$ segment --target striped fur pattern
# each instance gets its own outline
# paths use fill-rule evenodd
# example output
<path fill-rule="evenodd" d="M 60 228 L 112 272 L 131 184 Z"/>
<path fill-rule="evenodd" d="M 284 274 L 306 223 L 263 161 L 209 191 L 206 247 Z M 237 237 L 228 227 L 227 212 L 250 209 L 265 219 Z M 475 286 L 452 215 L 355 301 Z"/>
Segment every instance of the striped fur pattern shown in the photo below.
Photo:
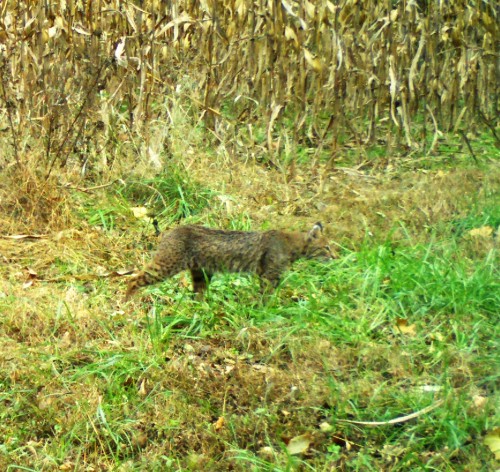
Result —
<path fill-rule="evenodd" d="M 191 272 L 194 293 L 201 294 L 206 290 L 212 276 L 217 272 L 246 272 L 255 273 L 261 278 L 261 287 L 264 292 L 267 287 L 276 288 L 283 273 L 295 260 L 302 258 L 312 258 L 329 259 L 333 257 L 321 223 L 316 223 L 311 230 L 305 233 L 274 230 L 262 232 L 229 231 L 213 229 L 195 225 L 180 226 L 164 234 L 158 249 L 150 263 L 129 282 L 126 294 L 127 299 L 141 287 L 157 283 L 182 271 L 187 270 Z"/>

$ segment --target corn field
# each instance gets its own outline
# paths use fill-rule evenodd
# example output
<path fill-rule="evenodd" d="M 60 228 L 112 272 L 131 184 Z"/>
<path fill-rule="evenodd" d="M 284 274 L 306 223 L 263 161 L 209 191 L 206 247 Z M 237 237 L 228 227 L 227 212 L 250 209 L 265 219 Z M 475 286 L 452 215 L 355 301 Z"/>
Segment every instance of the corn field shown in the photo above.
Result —
<path fill-rule="evenodd" d="M 28 1 L 4 0 L 0 5 L 0 139 L 6 152 L 0 158 L 0 168 L 33 160 L 49 174 L 54 167 L 63 168 L 73 161 L 83 166 L 98 158 L 110 167 L 118 156 L 117 149 L 128 142 L 131 154 L 136 153 L 134 139 L 140 136 L 147 145 L 151 132 L 150 123 L 161 119 L 169 126 L 169 102 L 181 100 L 194 122 L 206 128 L 213 139 L 228 144 L 235 158 L 253 148 L 280 161 L 286 140 L 304 144 L 334 158 L 348 139 L 360 144 L 380 143 L 407 151 L 422 149 L 432 151 L 443 132 L 463 133 L 480 126 L 496 135 L 499 112 L 499 11 L 495 0 L 364 0 L 198 0 L 94 0 Z"/>

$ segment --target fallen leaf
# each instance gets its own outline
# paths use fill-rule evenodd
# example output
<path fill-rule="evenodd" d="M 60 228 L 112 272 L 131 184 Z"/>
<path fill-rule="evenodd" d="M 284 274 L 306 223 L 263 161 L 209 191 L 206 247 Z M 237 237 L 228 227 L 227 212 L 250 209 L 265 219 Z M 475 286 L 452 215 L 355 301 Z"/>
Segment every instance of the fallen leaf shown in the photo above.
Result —
<path fill-rule="evenodd" d="M 473 398 L 473 402 L 475 407 L 481 409 L 486 405 L 487 401 L 487 397 L 486 397 L 479 395 L 475 395 Z"/>
<path fill-rule="evenodd" d="M 403 455 L 406 451 L 406 448 L 402 446 L 385 444 L 387 445 L 384 445 L 381 451 L 380 452 L 382 456 L 389 457 L 399 457 Z"/>
<path fill-rule="evenodd" d="M 28 273 L 29 278 L 36 278 L 37 276 L 37 272 L 34 270 L 28 267 L 26 267 L 26 269 Z"/>
<path fill-rule="evenodd" d="M 409 325 L 408 321 L 405 319 L 398 319 L 396 323 L 397 329 L 403 334 L 409 335 L 410 336 L 414 336 L 417 334 L 416 331 L 416 326 L 415 324 Z"/>
<path fill-rule="evenodd" d="M 441 333 L 437 332 L 435 333 L 430 333 L 430 338 L 441 342 L 444 341 L 445 338 Z"/>
<path fill-rule="evenodd" d="M 484 226 L 479 228 L 475 228 L 469 231 L 468 234 L 470 237 L 477 238 L 489 238 L 492 236 L 493 232 L 493 228 L 489 226 Z"/>
<path fill-rule="evenodd" d="M 218 431 L 222 429 L 225 425 L 225 421 L 224 417 L 220 416 L 214 424 L 214 427 L 215 431 Z"/>
<path fill-rule="evenodd" d="M 59 470 L 62 471 L 69 471 L 74 469 L 75 464 L 72 462 L 70 462 L 68 461 L 59 466 Z"/>
<path fill-rule="evenodd" d="M 265 447 L 260 448 L 258 452 L 259 456 L 266 458 L 269 458 L 267 459 L 274 457 L 275 453 L 275 452 L 272 447 L 268 446 L 263 446 Z"/>
<path fill-rule="evenodd" d="M 486 435 L 484 439 L 484 444 L 491 450 L 494 455 L 496 460 L 500 460 L 500 428 L 495 428 Z"/>
<path fill-rule="evenodd" d="M 114 311 L 110 313 L 110 317 L 122 316 L 126 313 L 122 310 L 117 310 L 115 311 Z"/>
<path fill-rule="evenodd" d="M 140 384 L 138 392 L 140 396 L 144 397 L 147 396 L 146 382 L 146 378 L 145 380 L 144 378 Z"/>
<path fill-rule="evenodd" d="M 51 407 L 55 401 L 55 398 L 52 396 L 43 396 L 39 398 L 37 403 L 40 410 L 45 410 Z"/>
<path fill-rule="evenodd" d="M 132 207 L 131 210 L 134 216 L 139 219 L 143 219 L 148 218 L 148 209 L 145 207 Z"/>
<path fill-rule="evenodd" d="M 307 433 L 302 435 L 292 438 L 289 442 L 287 446 L 288 453 L 292 455 L 296 455 L 301 454 L 307 451 L 311 443 L 311 435 Z"/>
<path fill-rule="evenodd" d="M 322 432 L 329 432 L 333 430 L 333 426 L 329 424 L 329 423 L 325 421 L 320 424 L 319 427 Z"/>

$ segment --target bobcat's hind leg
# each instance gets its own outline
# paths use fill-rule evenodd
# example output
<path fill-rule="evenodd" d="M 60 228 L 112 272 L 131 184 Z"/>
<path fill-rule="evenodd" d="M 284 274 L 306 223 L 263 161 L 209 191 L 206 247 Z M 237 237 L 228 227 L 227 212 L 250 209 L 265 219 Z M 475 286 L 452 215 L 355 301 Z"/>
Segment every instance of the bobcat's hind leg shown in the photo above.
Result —
<path fill-rule="evenodd" d="M 287 266 L 286 261 L 285 261 L 267 256 L 267 257 L 263 259 L 261 263 L 260 280 L 260 290 L 263 302 L 266 303 L 269 299 L 271 295 L 279 285 L 283 273 Z"/>
<path fill-rule="evenodd" d="M 280 273 L 265 273 L 260 275 L 260 287 L 261 303 L 266 304 L 268 303 L 273 293 L 274 293 L 280 282 Z"/>
<path fill-rule="evenodd" d="M 261 276 L 260 281 L 260 292 L 263 300 L 266 301 L 268 300 L 270 296 L 275 290 L 279 284 L 280 281 L 279 278 L 273 278 L 273 279 L 263 276 Z"/>
<path fill-rule="evenodd" d="M 164 260 L 153 260 L 145 269 L 129 281 L 125 297 L 126 302 L 139 288 L 157 283 L 176 274 L 185 269 L 179 265 L 173 262 L 166 264 Z"/>
<path fill-rule="evenodd" d="M 193 284 L 193 290 L 197 297 L 201 298 L 208 287 L 208 285 L 212 277 L 212 274 L 206 272 L 201 269 L 191 269 L 192 280 Z"/>
<path fill-rule="evenodd" d="M 127 289 L 125 296 L 125 301 L 129 300 L 132 295 L 140 288 L 149 285 L 153 284 L 161 279 L 155 274 L 151 273 L 146 270 L 143 270 L 139 274 L 135 276 L 128 282 Z"/>

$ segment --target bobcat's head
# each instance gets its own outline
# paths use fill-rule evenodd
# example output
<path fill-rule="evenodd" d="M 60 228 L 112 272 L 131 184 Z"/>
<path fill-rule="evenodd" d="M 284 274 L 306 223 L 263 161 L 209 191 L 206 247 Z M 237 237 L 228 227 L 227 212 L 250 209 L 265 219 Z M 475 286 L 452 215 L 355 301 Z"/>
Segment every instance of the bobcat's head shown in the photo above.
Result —
<path fill-rule="evenodd" d="M 328 260 L 336 257 L 332 252 L 328 240 L 324 234 L 322 224 L 318 222 L 314 224 L 312 229 L 307 233 L 306 238 L 304 252 L 306 258 L 311 258 Z"/>

